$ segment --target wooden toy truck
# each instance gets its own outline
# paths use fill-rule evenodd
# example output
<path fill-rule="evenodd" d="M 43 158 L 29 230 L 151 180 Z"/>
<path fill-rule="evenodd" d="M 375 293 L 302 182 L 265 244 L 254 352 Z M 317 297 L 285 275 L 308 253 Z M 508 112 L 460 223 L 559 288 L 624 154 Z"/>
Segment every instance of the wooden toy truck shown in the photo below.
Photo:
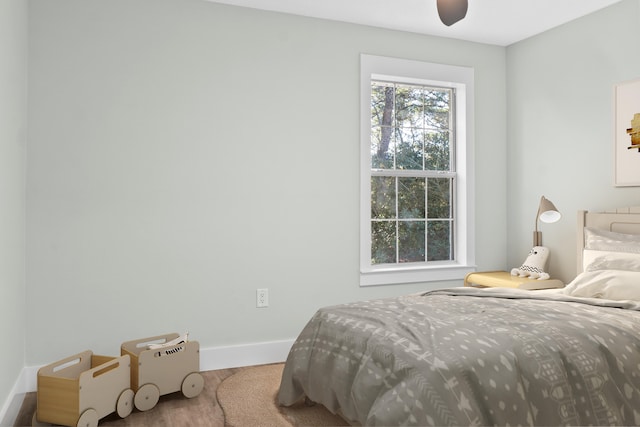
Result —
<path fill-rule="evenodd" d="M 99 419 L 114 412 L 124 419 L 133 411 L 134 392 L 130 387 L 130 358 L 127 354 L 119 357 L 99 356 L 88 350 L 43 367 L 37 371 L 37 408 L 33 418 L 33 425 L 43 425 L 48 423 L 72 427 L 97 427 Z"/>
<path fill-rule="evenodd" d="M 153 408 L 159 400 L 159 396 L 182 390 L 183 395 L 188 398 L 197 397 L 204 387 L 204 379 L 199 372 L 199 343 L 195 341 L 185 341 L 169 345 L 169 343 L 179 338 L 178 333 L 174 333 L 125 342 L 121 346 L 121 355 L 131 357 L 131 387 L 135 393 L 134 404 L 138 410 L 145 411 Z M 161 345 L 161 348 L 149 348 L 154 345 Z"/>

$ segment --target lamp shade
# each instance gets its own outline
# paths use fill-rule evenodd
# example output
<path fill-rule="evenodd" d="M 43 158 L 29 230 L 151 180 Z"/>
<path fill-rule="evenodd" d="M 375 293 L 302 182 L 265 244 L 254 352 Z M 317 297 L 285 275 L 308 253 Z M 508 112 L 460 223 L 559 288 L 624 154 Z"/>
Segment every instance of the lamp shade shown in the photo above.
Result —
<path fill-rule="evenodd" d="M 558 221 L 561 217 L 560 213 L 552 202 L 542 196 L 540 202 L 536 216 L 535 223 L 535 227 L 533 235 L 533 246 L 542 246 L 542 235 L 540 231 L 538 231 L 538 220 L 539 220 L 545 223 L 553 223 Z"/>
<path fill-rule="evenodd" d="M 554 204 L 543 196 L 542 196 L 538 212 L 538 217 L 542 222 L 549 223 L 553 223 L 558 221 L 561 217 L 561 213 L 557 209 Z"/>

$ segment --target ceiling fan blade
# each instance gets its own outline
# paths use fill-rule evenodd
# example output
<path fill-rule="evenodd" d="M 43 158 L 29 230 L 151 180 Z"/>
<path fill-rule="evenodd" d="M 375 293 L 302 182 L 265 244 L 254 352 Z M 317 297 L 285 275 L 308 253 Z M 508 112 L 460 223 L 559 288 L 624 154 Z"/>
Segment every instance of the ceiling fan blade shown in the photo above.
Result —
<path fill-rule="evenodd" d="M 437 7 L 439 16 L 441 20 L 445 25 L 450 26 L 464 18 L 466 15 L 468 7 L 468 0 L 437 0 Z"/>

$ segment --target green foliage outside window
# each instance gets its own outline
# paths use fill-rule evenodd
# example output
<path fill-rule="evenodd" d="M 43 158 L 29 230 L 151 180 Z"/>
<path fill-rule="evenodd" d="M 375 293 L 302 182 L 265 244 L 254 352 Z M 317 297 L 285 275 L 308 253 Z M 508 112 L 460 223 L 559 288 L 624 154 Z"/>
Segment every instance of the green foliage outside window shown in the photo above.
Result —
<path fill-rule="evenodd" d="M 453 259 L 453 175 L 452 107 L 453 89 L 373 81 L 372 86 L 371 109 L 371 157 L 372 161 L 371 202 L 372 264 L 404 263 L 447 260 Z"/>

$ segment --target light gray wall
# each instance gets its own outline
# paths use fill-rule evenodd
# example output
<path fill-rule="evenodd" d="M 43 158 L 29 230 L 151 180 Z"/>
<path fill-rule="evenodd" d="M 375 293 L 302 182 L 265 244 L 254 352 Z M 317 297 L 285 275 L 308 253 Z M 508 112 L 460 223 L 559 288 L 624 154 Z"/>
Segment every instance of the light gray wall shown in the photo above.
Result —
<path fill-rule="evenodd" d="M 542 193 L 555 202 L 565 216 L 560 223 L 542 226 L 545 244 L 552 249 L 551 274 L 568 281 L 574 276 L 575 211 L 639 204 L 640 190 L 612 187 L 612 88 L 615 83 L 640 77 L 640 59 L 636 54 L 640 0 L 626 1 L 505 49 L 496 47 L 219 5 L 193 0 L 31 1 L 30 24 L 30 141 L 27 157 L 27 305 L 24 299 L 24 169 L 27 1 L 13 0 L 0 2 L 0 62 L 10 65 L 0 68 L 0 290 L 0 330 L 10 342 L 27 342 L 26 365 L 45 363 L 87 348 L 111 354 L 124 339 L 187 329 L 206 347 L 292 338 L 317 307 L 334 303 L 417 291 L 429 285 L 358 288 L 358 61 L 360 52 L 474 67 L 476 72 L 476 167 L 477 259 L 480 270 L 519 265 L 529 249 L 535 209 Z M 0 368 L 0 401 L 8 395 L 26 358 L 20 347 L 2 354 Z M 271 308 L 255 309 L 255 288 L 270 288 Z"/>
<path fill-rule="evenodd" d="M 25 356 L 24 348 L 25 336 L 25 194 L 25 155 L 27 107 L 27 2 L 20 0 L 2 0 L 0 4 L 0 75 L 0 335 L 5 345 L 0 357 L 0 423 L 2 423 L 3 405 L 10 403 L 7 399 L 24 366 Z"/>
<path fill-rule="evenodd" d="M 506 89 L 504 48 L 221 5 L 197 0 L 56 0 L 32 0 L 30 16 L 30 132 L 27 181 L 27 284 L 29 313 L 27 327 L 27 365 L 41 364 L 86 348 L 111 355 L 124 340 L 187 329 L 203 348 L 294 338 L 318 306 L 411 292 L 452 283 L 362 288 L 358 287 L 359 137 L 359 55 L 364 53 L 475 67 L 476 115 L 475 137 L 478 241 L 477 261 L 481 268 L 503 268 L 506 260 L 506 169 L 500 166 L 506 162 Z M 255 309 L 255 288 L 269 288 L 270 308 Z"/>
<path fill-rule="evenodd" d="M 640 187 L 617 188 L 613 186 L 613 88 L 616 83 L 640 78 L 640 57 L 638 53 L 640 6 L 639 0 L 625 0 L 606 9 L 511 46 L 507 48 L 508 104 L 508 257 L 510 266 L 520 265 L 531 246 L 535 215 L 541 194 L 550 199 L 563 214 L 561 221 L 554 224 L 542 224 L 543 244 L 551 249 L 549 270 L 553 276 L 569 282 L 575 275 L 576 211 L 583 209 L 596 211 L 619 207 L 640 205 Z"/>

